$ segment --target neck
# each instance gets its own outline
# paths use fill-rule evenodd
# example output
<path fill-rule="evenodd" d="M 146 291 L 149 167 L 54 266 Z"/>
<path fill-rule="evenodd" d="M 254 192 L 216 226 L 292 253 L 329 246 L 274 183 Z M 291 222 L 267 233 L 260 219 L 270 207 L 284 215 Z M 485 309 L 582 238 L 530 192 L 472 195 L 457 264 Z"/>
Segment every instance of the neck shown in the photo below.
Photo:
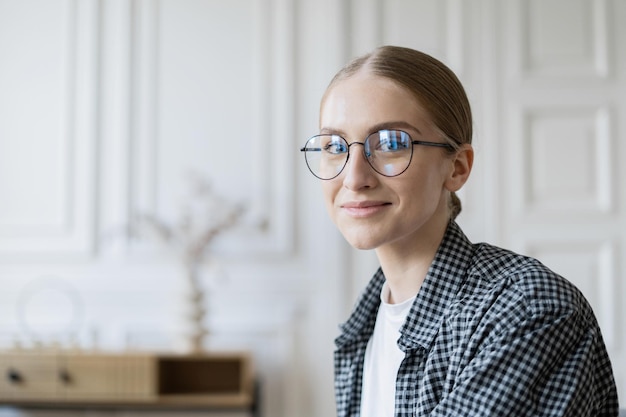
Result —
<path fill-rule="evenodd" d="M 419 236 L 415 236 L 409 241 L 396 242 L 376 249 L 376 253 L 390 290 L 389 303 L 393 304 L 400 303 L 414 296 L 419 292 L 445 233 L 448 223 L 448 217 L 444 219 L 432 222 L 425 230 L 420 230 Z"/>

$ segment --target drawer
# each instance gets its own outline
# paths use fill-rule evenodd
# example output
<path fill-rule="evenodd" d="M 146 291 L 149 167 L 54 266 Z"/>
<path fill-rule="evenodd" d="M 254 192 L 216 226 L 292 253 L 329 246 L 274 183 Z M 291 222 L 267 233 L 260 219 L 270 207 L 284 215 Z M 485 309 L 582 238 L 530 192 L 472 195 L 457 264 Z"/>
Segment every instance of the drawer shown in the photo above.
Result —
<path fill-rule="evenodd" d="M 58 359 L 56 355 L 50 354 L 37 354 L 33 353 L 29 354 L 4 355 L 0 356 L 0 400 L 10 401 L 11 400 L 43 400 L 56 398 L 57 394 L 58 368 Z"/>
<path fill-rule="evenodd" d="M 146 356 L 107 356 L 103 355 L 93 356 L 86 355 L 61 356 L 59 367 L 62 377 L 59 384 L 58 397 L 64 400 L 99 401 L 119 400 L 133 402 L 139 402 L 153 400 L 156 394 L 155 379 L 155 362 L 153 358 Z"/>

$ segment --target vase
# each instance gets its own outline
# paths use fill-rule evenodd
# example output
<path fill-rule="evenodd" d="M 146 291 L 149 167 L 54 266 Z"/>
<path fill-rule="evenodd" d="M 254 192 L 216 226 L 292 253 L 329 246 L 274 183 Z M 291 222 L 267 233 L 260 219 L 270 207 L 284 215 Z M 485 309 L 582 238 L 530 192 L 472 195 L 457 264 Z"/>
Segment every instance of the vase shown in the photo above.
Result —
<path fill-rule="evenodd" d="M 194 260 L 186 260 L 184 263 L 182 288 L 181 295 L 182 310 L 180 320 L 180 326 L 181 330 L 179 348 L 186 353 L 201 353 L 204 349 L 204 339 L 207 333 L 204 322 L 206 312 L 204 292 L 200 283 L 200 271 L 199 262 Z"/>

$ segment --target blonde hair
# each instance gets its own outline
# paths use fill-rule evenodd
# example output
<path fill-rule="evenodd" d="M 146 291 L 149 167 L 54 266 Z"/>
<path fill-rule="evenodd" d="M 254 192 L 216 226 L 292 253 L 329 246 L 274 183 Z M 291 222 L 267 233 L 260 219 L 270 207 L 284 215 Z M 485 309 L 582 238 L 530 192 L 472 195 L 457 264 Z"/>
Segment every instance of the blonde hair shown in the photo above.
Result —
<path fill-rule="evenodd" d="M 473 134 L 471 108 L 464 88 L 458 78 L 445 64 L 429 55 L 410 48 L 395 46 L 381 46 L 369 53 L 354 59 L 341 69 L 331 81 L 326 91 L 328 92 L 334 84 L 353 75 L 362 70 L 366 70 L 375 75 L 387 78 L 404 87 L 412 93 L 429 114 L 435 127 L 446 142 L 453 146 L 452 154 L 463 144 L 471 144 Z M 455 219 L 461 211 L 461 203 L 456 193 L 452 192 L 449 201 L 450 217 Z"/>

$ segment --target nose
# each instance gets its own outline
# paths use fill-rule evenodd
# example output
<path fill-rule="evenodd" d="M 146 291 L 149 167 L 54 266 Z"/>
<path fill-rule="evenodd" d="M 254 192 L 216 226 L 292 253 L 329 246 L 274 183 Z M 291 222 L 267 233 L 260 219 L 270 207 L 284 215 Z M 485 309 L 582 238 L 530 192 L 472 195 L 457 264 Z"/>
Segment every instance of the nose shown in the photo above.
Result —
<path fill-rule="evenodd" d="M 345 175 L 343 181 L 343 186 L 351 190 L 358 190 L 364 188 L 370 188 L 375 185 L 377 177 L 374 171 L 366 157 L 364 150 L 355 148 L 355 150 L 350 150 L 346 166 L 344 167 Z M 359 145 L 364 146 L 364 144 L 359 142 L 353 142 L 348 146 Z"/>

